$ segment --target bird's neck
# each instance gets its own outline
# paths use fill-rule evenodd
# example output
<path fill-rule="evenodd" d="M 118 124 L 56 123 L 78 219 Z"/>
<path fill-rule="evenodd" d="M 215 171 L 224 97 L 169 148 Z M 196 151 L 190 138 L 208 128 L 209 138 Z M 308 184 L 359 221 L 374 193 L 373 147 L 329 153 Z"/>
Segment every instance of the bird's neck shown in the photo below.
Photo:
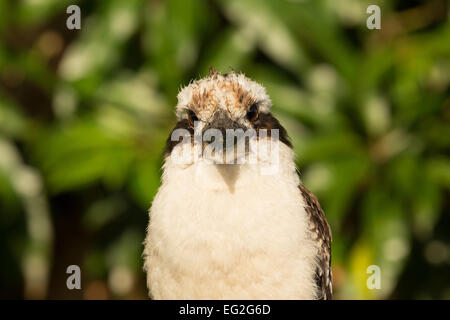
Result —
<path fill-rule="evenodd" d="M 188 194 L 194 187 L 202 192 L 223 192 L 231 194 L 247 189 L 254 190 L 258 189 L 258 186 L 271 185 L 275 182 L 279 182 L 297 187 L 299 183 L 299 179 L 296 171 L 293 150 L 283 144 L 280 148 L 278 156 L 270 161 L 261 160 L 254 163 L 247 162 L 242 164 L 213 164 L 207 161 L 201 159 L 189 165 L 180 165 L 173 163 L 169 156 L 164 164 L 163 185 L 168 185 L 185 187 Z"/>

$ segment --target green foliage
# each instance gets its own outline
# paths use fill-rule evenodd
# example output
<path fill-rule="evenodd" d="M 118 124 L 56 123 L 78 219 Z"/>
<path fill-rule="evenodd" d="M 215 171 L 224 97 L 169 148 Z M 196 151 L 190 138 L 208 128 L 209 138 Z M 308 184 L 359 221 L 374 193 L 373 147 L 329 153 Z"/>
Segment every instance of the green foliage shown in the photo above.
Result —
<path fill-rule="evenodd" d="M 405 275 L 429 273 L 446 265 L 448 270 L 441 276 L 448 280 L 449 249 L 448 222 L 450 178 L 450 96 L 450 26 L 445 12 L 450 9 L 444 0 L 407 7 L 400 1 L 381 1 L 382 30 L 368 30 L 365 23 L 368 1 L 274 1 L 266 0 L 76 1 L 82 12 L 82 29 L 69 31 L 65 26 L 67 1 L 31 1 L 15 2 L 0 0 L 0 193 L 2 259 L 9 268 L 1 268 L 0 281 L 7 283 L 11 295 L 22 297 L 72 297 L 65 289 L 63 260 L 87 268 L 83 297 L 146 297 L 140 257 L 147 219 L 146 212 L 159 185 L 164 144 L 174 122 L 173 113 L 177 91 L 192 79 L 205 75 L 209 66 L 225 73 L 231 69 L 243 72 L 266 87 L 273 101 L 273 111 L 291 135 L 302 180 L 307 187 L 318 196 L 333 230 L 333 265 L 336 298 L 449 298 L 448 282 L 423 277 L 421 287 L 412 287 Z M 374 263 L 382 269 L 382 290 L 368 290 L 366 268 Z M 27 288 L 31 279 L 39 279 L 37 288 Z M 62 250 L 52 250 L 54 244 L 67 243 Z M 37 273 L 27 269 L 26 263 L 35 263 Z M 447 249 L 437 252 L 433 243 Z M 6 280 L 14 272 L 15 278 Z"/>

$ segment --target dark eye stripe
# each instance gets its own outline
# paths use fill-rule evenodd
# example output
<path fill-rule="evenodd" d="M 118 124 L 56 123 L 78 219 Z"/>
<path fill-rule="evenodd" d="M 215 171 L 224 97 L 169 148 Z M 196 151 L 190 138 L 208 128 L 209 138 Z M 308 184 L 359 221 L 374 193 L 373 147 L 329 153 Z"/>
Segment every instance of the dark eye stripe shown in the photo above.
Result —
<path fill-rule="evenodd" d="M 190 124 L 190 120 L 188 119 L 183 119 L 179 121 L 178 121 L 176 125 L 173 129 L 172 131 L 169 135 L 166 141 L 166 146 L 164 151 L 164 155 L 167 156 L 171 153 L 173 149 L 178 143 L 182 142 L 182 139 L 178 140 L 179 141 L 175 141 L 171 140 L 172 132 L 179 129 L 184 129 L 188 130 L 192 138 L 194 135 L 194 129 L 192 125 Z"/>
<path fill-rule="evenodd" d="M 285 129 L 279 122 L 278 120 L 269 113 L 260 113 L 257 118 L 253 123 L 254 127 L 255 128 L 258 134 L 260 129 L 264 129 L 268 130 L 268 134 L 270 134 L 270 130 L 273 129 L 278 129 L 279 131 L 279 140 L 285 144 L 292 149 L 292 145 Z"/>
<path fill-rule="evenodd" d="M 247 117 L 250 121 L 254 121 L 258 116 L 258 105 L 257 103 L 253 103 L 250 108 L 248 112 L 247 113 Z"/>
<path fill-rule="evenodd" d="M 190 109 L 188 115 L 190 124 L 193 125 L 195 121 L 198 121 L 199 120 L 196 114 L 191 110 Z"/>

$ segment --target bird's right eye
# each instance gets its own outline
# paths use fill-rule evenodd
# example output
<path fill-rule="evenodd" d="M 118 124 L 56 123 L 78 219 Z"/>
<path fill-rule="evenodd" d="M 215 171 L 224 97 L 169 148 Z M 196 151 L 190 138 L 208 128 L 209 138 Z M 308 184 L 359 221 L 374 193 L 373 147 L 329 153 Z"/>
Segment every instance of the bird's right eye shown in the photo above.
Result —
<path fill-rule="evenodd" d="M 259 104 L 255 103 L 251 105 L 250 109 L 247 113 L 247 118 L 251 121 L 255 121 L 258 116 L 258 105 Z"/>
<path fill-rule="evenodd" d="M 191 126 L 194 126 L 194 122 L 199 120 L 196 114 L 191 110 L 189 110 L 188 119 Z"/>

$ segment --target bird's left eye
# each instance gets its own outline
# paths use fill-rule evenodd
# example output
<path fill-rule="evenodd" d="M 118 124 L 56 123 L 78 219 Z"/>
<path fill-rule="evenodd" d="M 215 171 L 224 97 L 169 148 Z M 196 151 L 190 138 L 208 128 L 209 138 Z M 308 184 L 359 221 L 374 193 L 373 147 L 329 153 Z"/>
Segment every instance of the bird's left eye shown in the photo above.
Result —
<path fill-rule="evenodd" d="M 257 103 L 253 103 L 255 104 L 252 104 L 248 112 L 247 113 L 247 118 L 251 121 L 253 121 L 257 119 L 258 115 L 258 107 Z"/>
<path fill-rule="evenodd" d="M 191 125 L 192 126 L 195 124 L 193 123 L 199 120 L 196 114 L 191 110 L 189 110 L 188 118 L 189 122 Z"/>

